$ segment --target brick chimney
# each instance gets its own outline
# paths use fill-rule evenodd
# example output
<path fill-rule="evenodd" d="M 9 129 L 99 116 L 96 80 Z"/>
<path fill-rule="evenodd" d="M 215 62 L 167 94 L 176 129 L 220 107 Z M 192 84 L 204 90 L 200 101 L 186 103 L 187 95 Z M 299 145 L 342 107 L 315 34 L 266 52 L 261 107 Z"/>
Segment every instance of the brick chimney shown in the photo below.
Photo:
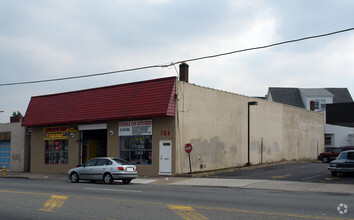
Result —
<path fill-rule="evenodd" d="M 22 118 L 21 116 L 14 116 L 16 117 L 13 116 L 11 117 L 10 118 L 10 123 L 14 123 L 21 122 Z"/>
<path fill-rule="evenodd" d="M 189 65 L 186 63 L 184 62 L 179 65 L 180 73 L 179 80 L 181 81 L 188 82 L 189 80 L 188 81 L 189 69 Z"/>
<path fill-rule="evenodd" d="M 315 110 L 315 102 L 316 101 L 312 100 L 310 102 L 310 110 L 313 111 Z"/>

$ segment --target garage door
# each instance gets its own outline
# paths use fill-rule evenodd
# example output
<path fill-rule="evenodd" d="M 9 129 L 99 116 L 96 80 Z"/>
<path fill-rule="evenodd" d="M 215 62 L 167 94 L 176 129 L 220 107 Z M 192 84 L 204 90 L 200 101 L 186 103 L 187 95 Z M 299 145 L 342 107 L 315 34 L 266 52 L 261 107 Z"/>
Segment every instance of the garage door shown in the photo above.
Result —
<path fill-rule="evenodd" d="M 0 141 L 0 168 L 3 168 L 1 167 L 6 166 L 6 169 L 10 170 L 10 141 Z"/>

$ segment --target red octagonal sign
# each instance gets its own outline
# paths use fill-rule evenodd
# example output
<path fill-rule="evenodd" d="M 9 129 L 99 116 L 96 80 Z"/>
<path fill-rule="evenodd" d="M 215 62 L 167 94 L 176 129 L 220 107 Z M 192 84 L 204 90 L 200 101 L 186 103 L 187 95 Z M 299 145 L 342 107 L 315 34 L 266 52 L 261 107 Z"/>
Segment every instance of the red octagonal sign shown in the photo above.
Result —
<path fill-rule="evenodd" d="M 185 145 L 185 150 L 188 154 L 189 153 L 192 151 L 192 145 L 189 143 Z"/>

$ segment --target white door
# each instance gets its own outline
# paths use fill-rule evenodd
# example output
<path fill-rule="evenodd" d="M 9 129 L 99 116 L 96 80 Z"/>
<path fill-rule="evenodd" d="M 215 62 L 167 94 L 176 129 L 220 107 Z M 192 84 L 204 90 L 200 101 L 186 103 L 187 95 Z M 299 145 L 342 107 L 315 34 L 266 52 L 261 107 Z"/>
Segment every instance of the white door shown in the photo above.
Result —
<path fill-rule="evenodd" d="M 159 143 L 159 175 L 172 175 L 172 141 L 170 140 L 161 140 Z"/>

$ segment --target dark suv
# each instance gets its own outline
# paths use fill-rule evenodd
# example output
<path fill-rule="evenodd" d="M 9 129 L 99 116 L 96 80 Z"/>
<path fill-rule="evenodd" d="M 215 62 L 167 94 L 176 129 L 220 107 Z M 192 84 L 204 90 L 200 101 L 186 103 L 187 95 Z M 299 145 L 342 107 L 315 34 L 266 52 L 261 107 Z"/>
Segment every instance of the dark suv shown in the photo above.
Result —
<path fill-rule="evenodd" d="M 334 178 L 336 176 L 340 173 L 347 173 L 354 172 L 354 150 L 350 150 L 348 151 L 344 151 L 340 153 L 337 159 L 331 162 L 328 168 Z"/>
<path fill-rule="evenodd" d="M 333 160 L 335 160 L 342 151 L 350 150 L 354 150 L 354 146 L 343 146 L 345 147 L 340 147 L 336 148 L 333 150 L 329 152 L 325 152 L 318 155 L 318 160 L 320 160 L 324 163 L 327 163 Z"/>

